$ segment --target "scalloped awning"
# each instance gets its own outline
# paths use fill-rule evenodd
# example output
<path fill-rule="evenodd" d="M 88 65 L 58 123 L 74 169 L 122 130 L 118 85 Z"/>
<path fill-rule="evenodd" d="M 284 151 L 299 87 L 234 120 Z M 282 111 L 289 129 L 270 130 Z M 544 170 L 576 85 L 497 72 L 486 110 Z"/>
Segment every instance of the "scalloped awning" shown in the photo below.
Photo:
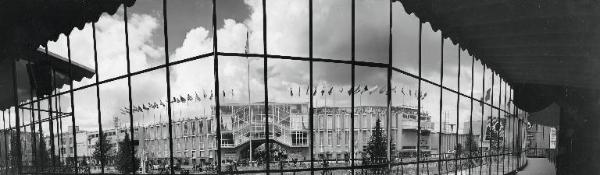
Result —
<path fill-rule="evenodd" d="M 49 41 L 57 39 L 60 34 L 64 34 L 68 35 L 74 28 L 82 29 L 86 23 L 97 21 L 103 12 L 114 14 L 123 3 L 127 6 L 132 6 L 135 0 L 62 0 L 58 1 L 38 0 L 27 0 L 25 1 L 3 1 L 0 5 L 0 36 L 0 44 L 2 49 L 13 47 L 21 47 L 26 49 L 33 50 Z"/>
<path fill-rule="evenodd" d="M 441 30 L 444 37 L 452 40 L 499 74 L 513 86 L 519 84 L 520 88 L 533 93 L 541 93 L 534 95 L 543 99 L 556 99 L 557 93 L 543 94 L 559 87 L 569 87 L 599 90 L 600 86 L 600 13 L 600 3 L 591 0 L 575 1 L 551 0 L 533 1 L 483 0 L 396 0 L 401 2 L 408 13 L 413 13 L 424 22 L 429 22 L 435 30 Z M 521 93 L 520 99 L 531 99 L 528 93 Z M 527 110 L 529 106 L 523 105 L 523 109 Z M 542 102 L 551 105 L 552 101 Z"/>
<path fill-rule="evenodd" d="M 14 106 L 14 99 L 12 65 L 15 58 L 19 60 L 16 65 L 19 103 L 31 98 L 31 87 L 34 87 L 34 96 L 49 95 L 52 89 L 59 88 L 69 83 L 69 66 L 72 70 L 73 80 L 78 81 L 85 77 L 90 78 L 94 75 L 94 70 L 76 63 L 69 64 L 68 59 L 52 53 L 46 55 L 44 51 L 40 50 L 39 46 L 44 45 L 49 41 L 56 40 L 60 34 L 68 35 L 75 28 L 82 29 L 85 24 L 91 22 L 96 22 L 103 13 L 114 14 L 123 4 L 129 7 L 133 5 L 134 0 L 63 0 L 59 1 L 37 0 L 29 0 L 25 1 L 0 1 L 0 56 L 0 93 L 0 111 Z M 50 70 L 56 70 L 55 82 L 51 82 L 53 75 Z M 48 68 L 51 62 L 53 69 Z"/>

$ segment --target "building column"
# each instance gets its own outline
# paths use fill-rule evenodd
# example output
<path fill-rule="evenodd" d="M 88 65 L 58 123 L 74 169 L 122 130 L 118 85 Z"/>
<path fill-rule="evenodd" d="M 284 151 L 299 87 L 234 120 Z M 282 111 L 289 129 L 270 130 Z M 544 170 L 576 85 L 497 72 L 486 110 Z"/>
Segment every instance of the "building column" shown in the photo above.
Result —
<path fill-rule="evenodd" d="M 564 90 L 564 97 L 561 101 L 560 120 L 560 130 L 558 138 L 557 173 L 563 175 L 592 174 L 600 174 L 600 145 L 600 100 L 598 91 L 576 89 L 578 90 L 569 89 Z"/>

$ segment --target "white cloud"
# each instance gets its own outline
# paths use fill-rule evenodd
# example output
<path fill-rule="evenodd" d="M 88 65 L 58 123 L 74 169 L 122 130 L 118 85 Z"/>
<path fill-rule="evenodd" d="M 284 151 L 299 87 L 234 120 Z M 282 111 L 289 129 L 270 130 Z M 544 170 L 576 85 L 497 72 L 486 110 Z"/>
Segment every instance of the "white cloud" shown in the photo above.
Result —
<path fill-rule="evenodd" d="M 308 2 L 294 0 L 268 1 L 268 10 L 268 54 L 299 56 L 308 57 Z M 186 97 L 189 93 L 193 98 L 197 92 L 203 101 L 184 104 L 173 104 L 173 118 L 178 119 L 208 114 L 215 101 L 208 101 L 202 96 L 214 90 L 214 72 L 213 57 L 207 57 L 171 67 L 171 93 L 173 97 Z M 348 59 L 350 55 L 350 6 L 346 1 L 321 0 L 316 3 L 314 48 L 316 57 L 339 59 Z M 250 58 L 250 71 L 246 58 L 220 56 L 219 63 L 220 96 L 226 90 L 226 97 L 221 99 L 221 103 L 245 103 L 248 99 L 248 83 L 251 88 L 251 102 L 264 101 L 263 62 L 262 58 Z M 369 1 L 361 1 L 358 19 L 357 48 L 359 59 L 382 62 L 387 61 L 388 10 L 381 10 L 385 3 L 377 3 Z M 270 59 L 267 66 L 268 76 L 269 100 L 276 102 L 308 102 L 308 97 L 305 93 L 309 81 L 308 62 Z M 124 24 L 120 15 L 109 16 L 105 14 L 97 24 L 98 46 L 101 78 L 118 76 L 126 73 Z M 218 29 L 218 51 L 223 52 L 232 52 L 243 53 L 246 45 L 246 32 L 250 31 L 249 41 L 251 53 L 263 53 L 262 14 L 261 0 L 244 0 L 251 10 L 251 15 L 244 21 L 237 21 L 226 19 L 222 28 Z M 162 26 L 157 18 L 144 14 L 130 14 L 129 25 L 132 72 L 150 67 L 164 58 L 164 48 L 158 43 L 153 43 L 152 36 L 159 34 L 155 31 Z M 350 66 L 343 64 L 320 63 L 315 62 L 314 82 L 319 91 L 335 86 L 333 92 L 334 96 L 326 99 L 317 95 L 314 102 L 319 106 L 325 103 L 349 106 L 350 98 L 346 92 L 350 85 Z M 134 106 L 166 100 L 165 71 L 161 69 L 133 77 L 132 86 Z M 182 45 L 170 54 L 170 60 L 174 61 L 212 52 L 213 42 L 211 29 L 197 27 L 187 32 Z M 111 125 L 110 116 L 119 115 L 119 109 L 128 105 L 126 80 L 102 86 L 103 125 Z M 82 31 L 72 32 L 73 60 L 93 68 L 93 50 L 91 38 L 91 25 L 88 24 Z M 96 116 L 95 90 L 88 90 L 80 95 L 76 96 L 78 123 L 92 123 L 87 126 L 95 126 Z M 415 65 L 398 63 L 410 62 L 417 52 L 411 47 L 416 46 L 417 40 L 412 41 L 398 40 L 400 43 L 394 45 L 394 65 L 416 71 Z M 387 82 L 385 69 L 379 69 L 362 67 L 357 69 L 357 84 L 384 87 Z M 414 22 L 414 16 L 404 14 L 394 20 L 394 41 L 398 37 L 414 38 L 417 32 L 401 24 Z M 398 92 L 392 99 L 394 105 L 399 105 L 402 98 L 400 92 L 401 87 L 416 89 L 416 81 L 412 79 L 395 77 L 392 81 Z M 135 122 L 147 123 L 157 119 L 159 115 L 165 121 L 166 110 L 163 108 L 144 113 L 135 113 Z M 360 103 L 364 105 L 385 105 L 386 97 L 377 93 L 371 96 L 365 95 Z M 50 48 L 61 48 L 54 51 L 66 56 L 66 47 L 58 47 L 58 44 L 65 44 L 63 36 L 55 43 L 50 44 Z M 429 99 L 440 99 L 440 93 L 429 92 Z M 437 106 L 437 100 L 427 100 L 424 105 Z M 94 82 L 94 78 L 79 82 L 77 86 Z M 394 6 L 395 16 L 401 8 L 398 2 Z M 433 107 L 431 113 L 435 121 L 438 112 Z M 416 106 L 416 100 L 404 102 Z M 295 95 L 290 98 L 290 87 Z M 298 98 L 298 87 L 302 89 Z M 344 92 L 340 93 L 339 88 L 344 88 Z M 148 120 L 151 115 L 155 119 Z M 425 37 L 431 40 L 435 37 Z"/>

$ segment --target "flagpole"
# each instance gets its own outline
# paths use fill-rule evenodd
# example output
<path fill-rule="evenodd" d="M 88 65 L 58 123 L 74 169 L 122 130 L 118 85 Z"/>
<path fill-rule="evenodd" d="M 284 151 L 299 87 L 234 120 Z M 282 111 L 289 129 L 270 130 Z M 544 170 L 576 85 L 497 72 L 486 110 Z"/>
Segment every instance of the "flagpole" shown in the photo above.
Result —
<path fill-rule="evenodd" d="M 247 62 L 247 81 L 248 101 L 248 114 L 251 114 L 247 117 L 249 117 L 249 126 L 250 130 L 249 137 L 249 163 L 252 162 L 252 137 L 253 131 L 252 120 L 250 104 L 251 103 L 250 98 L 250 84 L 249 86 L 250 79 L 249 74 L 250 76 L 250 64 L 249 66 L 250 59 L 249 61 L 250 58 L 246 56 Z M 249 33 L 247 30 L 246 47 L 246 54 L 248 54 L 249 50 Z"/>

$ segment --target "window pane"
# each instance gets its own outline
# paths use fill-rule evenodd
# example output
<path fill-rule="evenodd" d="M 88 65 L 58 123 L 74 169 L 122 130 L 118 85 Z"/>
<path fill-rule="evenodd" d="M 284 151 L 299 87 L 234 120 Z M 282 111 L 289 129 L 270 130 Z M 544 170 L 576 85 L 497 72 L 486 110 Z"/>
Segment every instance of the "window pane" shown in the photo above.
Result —
<path fill-rule="evenodd" d="M 133 143 L 139 143 L 135 153 L 135 158 L 140 160 L 140 167 L 142 170 L 142 174 L 146 174 L 166 172 L 165 168 L 169 165 L 170 152 L 169 145 L 169 137 L 167 105 L 167 94 L 165 68 L 153 71 L 131 77 L 131 87 L 133 119 L 133 126 L 134 132 L 132 135 L 128 129 L 130 139 L 133 134 Z M 173 112 L 171 117 L 174 122 L 181 113 L 180 110 L 175 110 L 177 104 L 172 103 L 171 108 Z M 176 93 L 171 93 L 172 98 L 176 95 L 181 95 Z M 152 135 L 146 134 L 145 131 L 155 133 Z M 126 107 L 129 108 L 129 103 L 125 103 Z M 128 112 L 124 117 L 129 118 Z M 176 145 L 175 138 L 172 145 Z M 131 126 L 127 122 L 125 126 Z M 176 136 L 173 131 L 173 139 Z M 172 82 L 170 87 L 174 87 Z"/>
<path fill-rule="evenodd" d="M 351 65 L 336 63 L 325 63 L 319 62 L 314 65 L 313 81 L 314 91 L 313 100 L 314 108 L 314 128 L 315 142 L 314 153 L 316 162 L 314 167 L 349 167 L 351 164 L 351 157 L 352 153 L 356 153 L 360 148 L 354 144 L 355 151 L 351 151 L 351 119 L 350 115 L 351 111 L 351 98 L 350 93 L 351 71 Z M 347 173 L 347 170 L 331 170 L 328 172 L 337 173 Z M 315 173 L 323 173 L 319 171 Z"/>
<path fill-rule="evenodd" d="M 342 60 L 351 60 L 351 39 L 352 35 L 351 30 L 351 4 L 344 0 L 317 0 L 313 2 L 313 16 L 315 17 L 313 20 L 313 41 L 314 57 L 319 58 L 324 58 Z M 309 36 L 306 33 L 305 36 Z"/>
<path fill-rule="evenodd" d="M 171 62 L 189 58 L 213 51 L 212 10 L 212 2 L 208 0 L 190 1 L 181 0 L 167 1 L 167 15 L 168 39 L 170 59 Z M 232 34 L 220 35 L 225 36 Z M 220 23 L 223 20 L 219 20 Z M 229 25 L 226 22 L 225 25 Z M 241 45 L 243 42 L 239 42 Z"/>
<path fill-rule="evenodd" d="M 164 31 L 163 8 L 162 1 L 152 0 L 147 1 L 137 1 L 133 6 L 128 8 L 128 21 L 129 43 L 131 67 L 131 71 L 134 72 L 142 70 L 146 68 L 154 67 L 165 63 L 164 46 Z M 176 44 L 169 43 L 169 48 L 172 49 L 178 48 Z M 172 34 L 169 38 L 176 38 L 181 35 Z M 169 26 L 169 31 L 177 29 Z M 169 23 L 173 23 L 177 20 L 170 20 Z M 172 1 L 168 1 L 168 5 L 172 3 Z M 170 13 L 173 10 L 167 9 Z"/>
<path fill-rule="evenodd" d="M 417 107 L 418 103 L 417 98 L 418 84 L 418 80 L 395 71 L 392 76 L 392 84 L 397 88 L 395 94 L 392 89 L 392 116 L 396 119 L 394 124 L 391 126 L 397 126 L 397 130 L 392 130 L 391 137 L 392 135 L 392 142 L 395 146 L 396 153 L 393 157 L 395 163 L 407 162 L 412 163 L 416 163 L 417 159 L 417 146 L 420 144 L 418 138 L 418 124 Z M 393 167 L 394 171 L 401 173 L 399 174 L 414 172 L 416 171 L 416 164 L 410 164 L 408 165 L 397 165 Z M 423 143 L 427 141 L 427 137 L 423 134 L 421 137 L 421 142 Z M 423 155 L 428 150 L 422 149 Z"/>
<path fill-rule="evenodd" d="M 449 39 L 445 39 L 444 41 L 443 60 L 443 71 L 444 77 L 442 82 L 444 86 L 449 88 L 453 90 L 459 90 L 457 89 L 458 81 L 458 56 L 459 52 L 458 51 L 458 47 L 451 43 L 453 42 Z"/>
<path fill-rule="evenodd" d="M 435 83 L 440 84 L 441 62 L 441 31 L 434 32 L 429 23 L 424 23 L 422 27 L 422 71 L 422 77 Z"/>
<path fill-rule="evenodd" d="M 218 125 L 221 129 L 222 165 L 222 170 L 226 172 L 232 171 L 255 170 L 265 170 L 267 152 L 265 142 L 265 130 L 266 122 L 264 101 L 265 87 L 263 76 L 264 67 L 263 64 L 263 59 L 255 58 L 231 57 L 219 57 L 219 72 L 220 90 L 222 91 L 214 95 L 220 95 L 220 102 L 221 124 Z M 235 168 L 234 161 L 239 163 L 237 170 Z M 271 139 L 270 146 L 276 145 Z M 270 122 L 273 122 L 274 117 L 269 117 Z M 273 110 L 268 111 L 273 116 Z M 274 135 L 269 135 L 272 140 Z"/>
<path fill-rule="evenodd" d="M 418 74 L 418 49 L 419 45 L 418 44 L 419 20 L 416 16 L 406 13 L 401 3 L 397 2 L 398 3 L 393 3 L 392 11 L 393 19 L 393 35 L 392 33 L 393 41 L 393 65 L 394 67 L 413 74 Z"/>
<path fill-rule="evenodd" d="M 356 31 L 355 35 L 356 43 L 356 60 L 383 63 L 389 63 L 389 34 L 390 30 L 389 23 L 389 10 L 390 10 L 388 1 L 381 1 L 359 0 L 356 3 L 355 25 Z"/>

